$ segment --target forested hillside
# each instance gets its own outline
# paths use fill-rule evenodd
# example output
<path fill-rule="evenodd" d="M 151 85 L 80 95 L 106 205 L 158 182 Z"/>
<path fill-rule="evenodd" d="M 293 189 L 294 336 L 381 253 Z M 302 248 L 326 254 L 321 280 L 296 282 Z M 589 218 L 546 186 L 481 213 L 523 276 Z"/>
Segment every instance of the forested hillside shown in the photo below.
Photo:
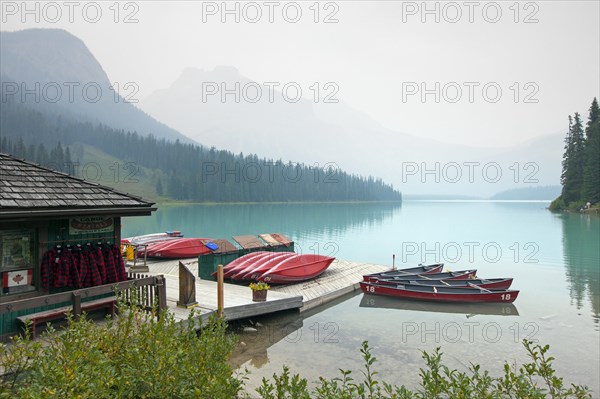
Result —
<path fill-rule="evenodd" d="M 351 175 L 339 170 L 334 161 L 323 165 L 307 165 L 261 158 L 255 155 L 234 154 L 230 152 L 177 141 L 173 142 L 122 130 L 116 130 L 103 125 L 79 122 L 62 116 L 45 115 L 17 103 L 8 101 L 2 104 L 0 111 L 0 151 L 60 169 L 65 172 L 79 174 L 84 168 L 73 147 L 79 144 L 93 147 L 123 162 L 115 167 L 123 169 L 124 178 L 138 179 L 142 173 L 145 179 L 155 185 L 156 194 L 180 200 L 207 202 L 319 201 L 401 201 L 401 194 L 380 179 Z"/>

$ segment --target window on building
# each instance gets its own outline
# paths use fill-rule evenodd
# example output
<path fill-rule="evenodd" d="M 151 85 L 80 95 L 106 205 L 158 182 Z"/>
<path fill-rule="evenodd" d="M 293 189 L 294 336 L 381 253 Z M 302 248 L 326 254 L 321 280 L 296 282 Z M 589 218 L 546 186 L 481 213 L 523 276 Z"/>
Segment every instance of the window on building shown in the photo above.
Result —
<path fill-rule="evenodd" d="M 16 229 L 14 230 L 0 230 L 0 272 L 2 280 L 2 295 L 14 294 L 27 292 L 35 290 L 34 277 L 34 270 L 37 259 L 34 249 L 35 237 L 35 231 L 32 229 Z"/>

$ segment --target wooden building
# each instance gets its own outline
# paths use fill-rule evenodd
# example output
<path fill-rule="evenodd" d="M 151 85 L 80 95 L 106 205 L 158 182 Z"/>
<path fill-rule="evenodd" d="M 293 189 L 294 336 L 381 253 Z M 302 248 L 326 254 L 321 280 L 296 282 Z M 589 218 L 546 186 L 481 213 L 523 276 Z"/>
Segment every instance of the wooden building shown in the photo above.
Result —
<path fill-rule="evenodd" d="M 0 336 L 4 337 L 18 331 L 17 317 L 62 305 L 58 303 L 27 309 L 15 305 L 24 299 L 42 297 L 97 285 L 100 280 L 63 281 L 59 284 L 53 280 L 52 269 L 43 264 L 44 255 L 60 247 L 62 251 L 79 250 L 83 247 L 106 248 L 118 246 L 121 236 L 121 217 L 149 215 L 154 211 L 153 204 L 138 197 L 58 172 L 0 153 L 0 274 L 2 285 L 0 292 Z M 102 285 L 108 281 L 102 275 Z M 46 259 L 46 264 L 54 261 Z"/>

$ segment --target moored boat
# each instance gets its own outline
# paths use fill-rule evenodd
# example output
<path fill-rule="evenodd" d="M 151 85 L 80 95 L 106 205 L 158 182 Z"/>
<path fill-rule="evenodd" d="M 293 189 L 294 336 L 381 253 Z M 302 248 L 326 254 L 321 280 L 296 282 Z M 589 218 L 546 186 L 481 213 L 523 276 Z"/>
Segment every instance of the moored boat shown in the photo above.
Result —
<path fill-rule="evenodd" d="M 372 283 L 362 281 L 360 285 L 362 291 L 368 294 L 389 296 L 407 299 L 412 299 L 430 301 L 453 302 L 493 302 L 512 303 L 517 297 L 520 291 L 512 290 L 496 290 L 465 288 L 449 287 L 441 287 L 417 285 L 405 284 L 389 285 Z"/>
<path fill-rule="evenodd" d="M 231 276 L 244 269 L 254 261 L 254 260 L 269 256 L 273 254 L 273 252 L 265 251 L 257 251 L 242 256 L 234 260 L 228 264 L 223 268 L 224 274 L 224 278 L 230 278 Z M 216 271 L 211 275 L 216 276 Z"/>
<path fill-rule="evenodd" d="M 162 258 L 189 258 L 196 257 L 202 254 L 206 254 L 212 251 L 204 245 L 201 238 L 181 238 L 162 242 L 153 243 L 148 246 L 145 252 L 147 257 Z"/>
<path fill-rule="evenodd" d="M 258 278 L 258 281 L 262 281 L 276 284 L 298 282 L 307 280 L 315 277 L 324 272 L 335 259 L 335 258 L 322 255 L 308 254 L 303 254 L 290 257 L 285 259 L 273 267 L 267 272 Z"/>
<path fill-rule="evenodd" d="M 121 239 L 121 244 L 146 244 L 179 238 L 183 237 L 182 231 L 173 230 L 175 231 L 167 231 L 160 233 L 155 233 L 137 236 L 130 237 Z"/>
<path fill-rule="evenodd" d="M 411 275 L 392 275 L 388 274 L 381 276 L 374 276 L 366 275 L 362 277 L 365 282 L 379 282 L 377 281 L 404 282 L 417 279 L 428 280 L 463 280 L 476 278 L 477 269 L 469 269 L 471 270 L 456 271 L 452 272 L 434 273 Z"/>
<path fill-rule="evenodd" d="M 232 280 L 255 280 L 263 274 L 267 272 L 276 265 L 285 259 L 298 255 L 292 252 L 278 252 L 276 253 L 272 253 L 273 256 L 256 258 L 246 268 L 231 276 Z"/>
<path fill-rule="evenodd" d="M 368 274 L 363 276 L 363 281 L 368 281 L 372 277 L 399 276 L 423 274 L 438 273 L 442 272 L 444 264 L 440 262 L 439 264 L 425 265 L 420 265 L 416 267 L 401 269 L 393 269 L 382 272 Z"/>
<path fill-rule="evenodd" d="M 499 278 L 485 279 L 477 278 L 479 279 L 453 280 L 448 279 L 446 280 L 415 279 L 404 280 L 406 284 L 417 285 L 441 287 L 475 288 L 496 289 L 509 289 L 514 279 L 510 278 Z M 398 280 L 376 280 L 375 283 L 379 284 L 394 285 L 399 284 Z"/>

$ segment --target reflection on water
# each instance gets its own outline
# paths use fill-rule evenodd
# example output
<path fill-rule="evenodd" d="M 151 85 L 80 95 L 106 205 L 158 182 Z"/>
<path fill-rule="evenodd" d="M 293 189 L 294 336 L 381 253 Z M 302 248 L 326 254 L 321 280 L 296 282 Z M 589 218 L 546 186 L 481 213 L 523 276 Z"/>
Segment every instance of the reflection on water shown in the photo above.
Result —
<path fill-rule="evenodd" d="M 448 313 L 464 314 L 468 318 L 478 315 L 487 315 L 518 316 L 519 314 L 515 304 L 497 303 L 453 303 L 431 302 L 412 300 L 374 295 L 363 294 L 359 307 L 394 309 L 420 311 L 425 312 Z"/>
<path fill-rule="evenodd" d="M 321 307 L 300 313 L 296 311 L 288 311 L 262 316 L 256 319 L 257 323 L 251 320 L 234 323 L 232 329 L 240 335 L 240 341 L 229 361 L 233 368 L 239 368 L 247 362 L 257 370 L 269 362 L 267 349 L 283 340 L 291 344 L 297 343 L 302 337 L 302 331 L 304 327 L 304 320 L 345 301 L 355 295 L 351 294 L 341 297 Z M 323 338 L 324 342 L 335 335 L 335 327 L 324 325 L 322 332 L 326 334 Z M 312 325 L 309 330 L 318 334 Z M 248 324 L 252 324 L 251 329 L 247 328 Z"/>
<path fill-rule="evenodd" d="M 563 234 L 563 246 L 565 271 L 571 297 L 578 309 L 582 308 L 585 301 L 590 301 L 595 322 L 599 324 L 600 318 L 600 219 L 594 215 L 564 214 L 559 216 L 562 222 Z"/>
<path fill-rule="evenodd" d="M 352 229 L 358 229 L 368 226 L 375 226 L 401 210 L 401 203 L 347 203 L 325 204 L 258 204 L 169 206 L 161 207 L 153 217 L 128 218 L 124 220 L 123 236 L 129 236 L 172 229 L 181 230 L 187 237 L 202 237 L 229 238 L 234 235 L 253 234 L 272 232 L 279 232 L 294 238 L 321 235 L 331 238 Z"/>

